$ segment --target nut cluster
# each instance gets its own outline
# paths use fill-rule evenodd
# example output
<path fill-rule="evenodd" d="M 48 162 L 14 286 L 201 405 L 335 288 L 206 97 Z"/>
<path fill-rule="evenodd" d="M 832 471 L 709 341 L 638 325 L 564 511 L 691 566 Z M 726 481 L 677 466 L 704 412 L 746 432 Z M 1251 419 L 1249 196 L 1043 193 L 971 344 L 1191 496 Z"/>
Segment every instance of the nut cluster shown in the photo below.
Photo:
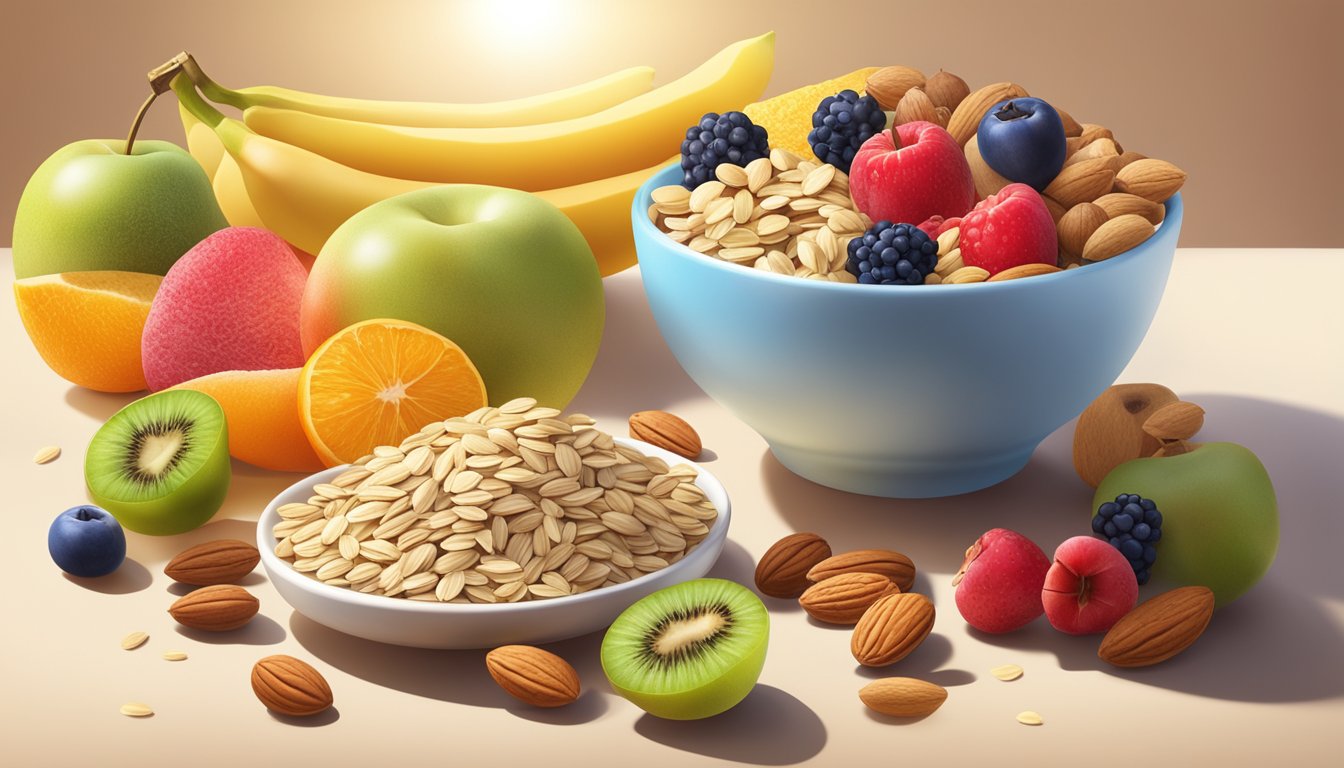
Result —
<path fill-rule="evenodd" d="M 718 512 L 694 481 L 698 471 L 688 465 L 668 466 L 663 460 L 615 443 L 611 435 L 594 428 L 592 418 L 538 406 L 533 399 L 523 398 L 429 425 L 396 446 L 381 446 L 330 482 L 316 485 L 308 501 L 280 506 L 275 553 L 322 582 L 367 593 L 425 601 L 491 603 L 565 596 L 627 581 L 676 562 L 705 537 Z"/>

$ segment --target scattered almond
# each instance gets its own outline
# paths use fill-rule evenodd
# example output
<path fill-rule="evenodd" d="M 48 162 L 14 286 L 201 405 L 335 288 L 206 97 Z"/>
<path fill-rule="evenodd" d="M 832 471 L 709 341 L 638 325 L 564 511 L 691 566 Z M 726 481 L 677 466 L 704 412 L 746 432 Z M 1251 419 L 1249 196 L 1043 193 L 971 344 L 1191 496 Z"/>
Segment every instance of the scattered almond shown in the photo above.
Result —
<path fill-rule="evenodd" d="M 324 677 L 309 664 L 291 656 L 285 655 L 272 655 L 259 660 L 254 666 L 251 673 L 251 685 L 255 695 L 267 708 L 280 714 L 297 717 L 314 715 L 328 709 L 333 703 L 332 691 Z"/>
<path fill-rule="evenodd" d="M 139 702 L 132 702 L 121 705 L 119 710 L 122 715 L 135 718 L 140 718 L 149 717 L 154 714 L 153 710 L 147 705 Z"/>
<path fill-rule="evenodd" d="M 1203 425 L 1205 412 L 1200 406 L 1189 402 L 1181 401 L 1166 405 L 1154 412 L 1143 424 L 1143 431 L 1160 440 L 1187 440 L 1195 436 Z"/>
<path fill-rule="evenodd" d="M 814 583 L 845 573 L 873 573 L 886 576 L 892 580 L 902 592 L 908 592 L 913 584 L 916 569 L 910 558 L 898 552 L 887 550 L 867 549 L 847 552 L 829 557 L 813 566 L 807 573 L 807 578 Z"/>
<path fill-rule="evenodd" d="M 205 631 L 229 631 L 246 625 L 259 610 L 259 601 L 242 587 L 230 585 L 214 585 L 197 589 L 178 599 L 169 609 L 170 614 L 181 625 Z"/>
<path fill-rule="evenodd" d="M 970 89 L 966 82 L 958 76 L 940 69 L 937 73 L 929 77 L 924 89 L 935 107 L 949 110 L 948 115 L 969 95 Z"/>
<path fill-rule="evenodd" d="M 1125 214 L 1110 219 L 1097 228 L 1088 239 L 1083 249 L 1082 256 L 1085 260 L 1096 262 L 1108 259 L 1130 250 L 1147 240 L 1155 231 L 1154 226 L 1147 220 L 1135 214 Z"/>
<path fill-rule="evenodd" d="M 1128 668 L 1148 666 L 1162 662 L 1182 652 L 1197 640 L 1204 631 L 1213 615 L 1215 599 L 1211 590 L 1201 586 L 1189 586 L 1171 590 L 1145 601 L 1120 619 L 1104 636 L 1098 652 L 1099 658 L 1115 666 Z"/>
<path fill-rule="evenodd" d="M 121 641 L 121 648 L 124 650 L 133 650 L 143 645 L 150 638 L 147 633 L 140 631 L 136 631 L 128 634 Z"/>
<path fill-rule="evenodd" d="M 697 458 L 703 450 L 700 436 L 686 421 L 668 412 L 657 410 L 635 412 L 629 419 L 629 432 L 631 437 L 693 460 Z"/>
<path fill-rule="evenodd" d="M 36 452 L 33 458 L 34 463 L 41 465 L 47 464 L 57 459 L 61 454 L 61 450 L 59 446 L 52 445 L 43 447 Z"/>
<path fill-rule="evenodd" d="M 1134 214 L 1142 216 L 1155 226 L 1163 221 L 1165 213 L 1165 206 L 1132 194 L 1116 192 L 1112 192 L 1095 199 L 1094 204 L 1103 209 L 1109 218 L 1127 214 Z"/>
<path fill-rule="evenodd" d="M 1103 158 L 1092 158 L 1065 166 L 1044 190 L 1044 194 L 1058 201 L 1066 210 L 1084 202 L 1090 202 L 1111 190 L 1116 174 L 1109 166 L 1109 162 Z"/>
<path fill-rule="evenodd" d="M 1115 179 L 1115 191 L 1131 193 L 1156 203 L 1164 202 L 1179 190 L 1187 178 L 1187 174 L 1175 165 L 1166 161 L 1148 158 L 1132 162 L 1121 168 Z"/>
<path fill-rule="evenodd" d="M 1033 711 L 1023 711 L 1018 714 L 1016 718 L 1019 723 L 1031 726 L 1039 726 L 1043 724 L 1043 720 L 1040 714 Z"/>
<path fill-rule="evenodd" d="M 257 547 L 244 541 L 227 539 L 206 542 L 186 549 L 173 558 L 164 568 L 165 574 L 176 581 L 194 586 L 207 586 L 237 582 L 252 571 L 261 560 Z"/>
<path fill-rule="evenodd" d="M 901 125 L 915 121 L 937 122 L 937 115 L 935 106 L 926 93 L 921 88 L 911 88 L 903 96 L 894 111 L 894 125 Z"/>
<path fill-rule="evenodd" d="M 800 606 L 813 618 L 822 622 L 841 625 L 853 625 L 861 618 L 868 608 L 880 598 L 900 591 L 886 575 L 868 573 L 846 573 L 829 578 L 812 585 L 803 592 L 799 599 Z"/>
<path fill-rule="evenodd" d="M 908 67 L 895 65 L 881 68 L 869 75 L 864 86 L 866 94 L 875 98 L 882 110 L 894 110 L 909 89 L 924 87 L 926 82 L 924 75 L 918 70 Z"/>
<path fill-rule="evenodd" d="M 512 696 L 532 706 L 552 708 L 566 705 L 576 700 L 580 693 L 580 681 L 577 673 L 571 665 L 557 655 L 536 647 L 520 645 L 510 645 L 491 650 L 486 657 L 487 670 L 496 683 Z"/>
<path fill-rule="evenodd" d="M 162 655 L 162 659 L 166 661 L 176 662 L 185 660 L 189 657 L 185 652 L 174 650 L 167 650 Z"/>
<path fill-rule="evenodd" d="M 953 111 L 947 130 L 963 147 L 976 132 L 983 117 L 995 104 L 1010 99 L 1028 96 L 1027 90 L 1009 81 L 985 86 L 967 95 Z"/>
<path fill-rule="evenodd" d="M 931 632 L 935 617 L 935 606 L 926 596 L 913 593 L 898 593 L 885 596 L 876 601 L 860 618 L 851 637 L 851 651 L 855 659 L 864 666 L 878 667 L 892 664 L 913 652 Z"/>
<path fill-rule="evenodd" d="M 1000 681 L 1009 682 L 1019 679 L 1023 674 L 1023 670 L 1020 666 L 1013 664 L 1009 664 L 996 667 L 991 670 L 991 675 Z"/>
<path fill-rule="evenodd" d="M 768 596 L 782 598 L 798 598 L 811 584 L 808 575 L 811 569 L 831 556 L 831 549 L 823 538 L 813 533 L 796 533 L 785 537 L 770 547 L 760 559 L 755 570 L 755 583 L 759 591 Z"/>
<path fill-rule="evenodd" d="M 940 686 L 923 680 L 905 677 L 893 677 L 876 680 L 864 686 L 859 693 L 860 700 L 871 709 L 882 714 L 898 717 L 920 717 L 929 715 L 938 709 L 946 699 L 948 691 Z"/>
<path fill-rule="evenodd" d="M 1109 217 L 1105 209 L 1094 203 L 1083 202 L 1068 210 L 1058 223 L 1057 228 L 1060 251 L 1066 261 L 1075 262 L 1082 258 L 1083 249 L 1088 239 Z"/>

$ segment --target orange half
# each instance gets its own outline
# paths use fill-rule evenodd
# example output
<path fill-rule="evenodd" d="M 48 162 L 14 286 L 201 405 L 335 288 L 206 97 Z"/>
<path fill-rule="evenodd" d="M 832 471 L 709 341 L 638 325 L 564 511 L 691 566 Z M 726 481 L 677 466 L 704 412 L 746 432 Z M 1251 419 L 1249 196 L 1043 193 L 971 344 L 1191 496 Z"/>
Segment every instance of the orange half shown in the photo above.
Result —
<path fill-rule="evenodd" d="M 326 466 L 312 448 L 300 422 L 297 394 L 301 368 L 251 371 L 237 370 L 214 373 L 176 385 L 173 389 L 191 389 L 211 396 L 221 405 L 228 424 L 229 451 L 234 458 L 265 469 L 290 472 L 314 472 Z"/>
<path fill-rule="evenodd" d="M 422 326 L 398 320 L 378 319 L 356 323 L 333 335 L 313 353 L 299 375 L 298 404 L 301 425 L 316 453 L 330 466 L 354 461 L 381 445 L 395 445 L 433 421 L 464 415 L 487 404 L 485 385 L 473 363 L 454 342 Z"/>

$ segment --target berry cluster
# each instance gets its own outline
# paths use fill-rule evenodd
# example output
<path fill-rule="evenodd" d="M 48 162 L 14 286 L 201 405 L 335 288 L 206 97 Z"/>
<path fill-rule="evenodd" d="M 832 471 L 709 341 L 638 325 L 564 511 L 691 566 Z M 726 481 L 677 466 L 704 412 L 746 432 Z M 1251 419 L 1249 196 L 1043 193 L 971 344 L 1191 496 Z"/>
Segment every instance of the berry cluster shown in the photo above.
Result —
<path fill-rule="evenodd" d="M 847 89 L 834 96 L 829 96 L 822 100 L 812 117 L 813 128 L 809 133 L 807 139 L 815 154 L 821 161 L 835 166 L 840 170 L 848 174 L 855 155 L 863 143 L 873 135 L 883 130 L 886 124 L 886 116 L 876 100 L 870 96 L 860 96 L 853 90 Z"/>
<path fill-rule="evenodd" d="M 937 243 L 915 225 L 906 223 L 894 224 L 888 221 L 880 221 L 862 235 L 851 239 L 848 244 L 847 270 L 855 276 L 860 284 L 903 285 L 918 285 L 923 283 L 926 275 L 934 271 L 937 260 Z"/>
<path fill-rule="evenodd" d="M 724 162 L 744 166 L 756 159 L 769 156 L 767 133 L 764 127 L 755 125 L 745 113 L 734 111 L 720 115 L 712 112 L 705 114 L 697 124 L 688 129 L 681 146 L 681 167 L 683 171 L 683 186 L 691 190 L 714 178 L 717 166 Z"/>
<path fill-rule="evenodd" d="M 1114 501 L 1101 504 L 1092 520 L 1092 528 L 1094 532 L 1107 538 L 1110 544 L 1124 555 L 1134 570 L 1139 585 L 1146 584 L 1150 575 L 1149 570 L 1157 558 L 1154 544 L 1161 539 L 1162 516 L 1154 501 L 1132 494 L 1119 494 Z"/>

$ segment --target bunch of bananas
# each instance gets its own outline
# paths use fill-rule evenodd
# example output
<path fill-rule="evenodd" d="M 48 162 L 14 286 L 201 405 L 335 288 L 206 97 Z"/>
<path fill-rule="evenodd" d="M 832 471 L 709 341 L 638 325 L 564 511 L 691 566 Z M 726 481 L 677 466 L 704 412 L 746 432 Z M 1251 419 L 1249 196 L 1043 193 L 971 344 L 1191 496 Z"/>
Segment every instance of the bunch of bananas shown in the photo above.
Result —
<path fill-rule="evenodd" d="M 322 96 L 269 86 L 230 90 L 210 80 L 189 56 L 173 83 L 190 151 L 210 175 L 221 208 L 232 225 L 269 228 L 306 254 L 317 254 L 331 233 L 351 215 L 382 199 L 435 184 L 471 183 L 510 187 L 536 193 L 565 212 L 585 235 L 604 276 L 635 263 L 629 208 L 637 188 L 667 162 L 688 128 L 706 112 L 739 109 L 763 94 L 773 68 L 773 33 L 731 44 L 684 77 L 655 89 L 649 67 L 632 68 L 561 91 L 519 100 L 470 105 L 377 101 Z M 242 109 L 241 121 L 221 114 L 208 99 Z"/>

